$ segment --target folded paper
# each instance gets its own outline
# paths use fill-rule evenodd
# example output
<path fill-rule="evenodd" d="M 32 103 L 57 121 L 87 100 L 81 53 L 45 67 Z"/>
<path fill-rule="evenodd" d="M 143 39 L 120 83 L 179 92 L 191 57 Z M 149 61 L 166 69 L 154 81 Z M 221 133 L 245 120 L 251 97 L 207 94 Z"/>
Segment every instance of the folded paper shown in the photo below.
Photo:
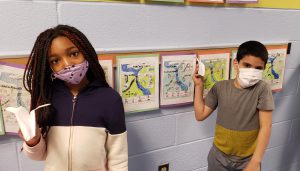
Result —
<path fill-rule="evenodd" d="M 196 58 L 198 62 L 199 66 L 198 70 L 198 74 L 204 77 L 205 75 L 205 65 L 197 58 Z"/>
<path fill-rule="evenodd" d="M 19 127 L 20 128 L 22 133 L 25 140 L 26 141 L 28 141 L 33 138 L 36 134 L 36 121 L 35 110 L 36 110 L 43 107 L 49 106 L 51 104 L 45 104 L 43 105 L 37 107 L 37 108 L 33 110 L 29 113 L 26 108 L 25 108 L 21 106 L 16 108 L 14 107 L 7 107 L 5 110 L 9 112 L 14 113 L 18 123 Z"/>

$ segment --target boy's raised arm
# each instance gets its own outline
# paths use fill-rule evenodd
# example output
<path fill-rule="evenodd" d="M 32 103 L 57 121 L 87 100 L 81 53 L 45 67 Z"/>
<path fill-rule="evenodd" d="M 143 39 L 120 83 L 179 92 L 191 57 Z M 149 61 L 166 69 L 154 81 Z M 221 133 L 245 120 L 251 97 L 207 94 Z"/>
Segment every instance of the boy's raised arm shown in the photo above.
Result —
<path fill-rule="evenodd" d="M 198 63 L 197 65 L 193 76 L 193 80 L 195 85 L 194 104 L 195 117 L 197 121 L 202 121 L 208 117 L 213 111 L 211 108 L 205 105 L 203 97 L 204 82 L 204 78 L 202 76 L 198 75 Z"/>

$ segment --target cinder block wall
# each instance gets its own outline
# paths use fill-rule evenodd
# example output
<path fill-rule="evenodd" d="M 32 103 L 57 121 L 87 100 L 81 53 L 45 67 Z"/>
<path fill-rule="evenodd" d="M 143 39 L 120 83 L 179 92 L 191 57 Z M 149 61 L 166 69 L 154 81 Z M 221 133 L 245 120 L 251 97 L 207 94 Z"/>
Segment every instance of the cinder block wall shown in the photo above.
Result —
<path fill-rule="evenodd" d="M 86 34 L 97 50 L 140 49 L 176 47 L 182 48 L 194 46 L 198 47 L 234 44 L 239 44 L 247 40 L 254 39 L 267 43 L 288 41 L 292 43 L 291 52 L 287 59 L 285 74 L 284 91 L 274 94 L 276 106 L 273 117 L 272 137 L 262 165 L 263 171 L 299 171 L 300 165 L 300 105 L 299 82 L 300 60 L 300 26 L 299 22 L 300 10 L 265 9 L 245 8 L 187 6 L 136 4 L 122 3 L 45 1 L 21 1 L 5 0 L 0 2 L 0 59 L 10 55 L 29 54 L 36 37 L 41 31 L 58 24 L 69 24 L 76 27 Z M 129 171 L 153 171 L 158 170 L 158 166 L 169 162 L 171 171 L 205 171 L 207 165 L 206 158 L 213 139 L 216 114 L 214 114 L 204 122 L 195 122 L 193 106 L 186 106 L 134 114 L 126 116 L 129 146 Z M 31 161 L 20 153 L 21 140 L 14 136 L 0 136 L 0 171 L 37 171 L 42 170 L 44 163 Z"/>

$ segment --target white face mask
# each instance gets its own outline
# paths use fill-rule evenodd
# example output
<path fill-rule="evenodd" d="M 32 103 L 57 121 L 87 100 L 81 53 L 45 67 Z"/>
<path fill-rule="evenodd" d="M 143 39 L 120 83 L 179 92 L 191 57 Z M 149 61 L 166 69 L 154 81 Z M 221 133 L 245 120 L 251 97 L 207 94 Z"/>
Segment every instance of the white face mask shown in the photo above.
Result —
<path fill-rule="evenodd" d="M 256 69 L 252 68 L 239 68 L 239 74 L 238 79 L 239 83 L 242 88 L 247 88 L 252 86 L 259 82 L 261 79 L 262 81 L 262 76 L 263 70 Z"/>

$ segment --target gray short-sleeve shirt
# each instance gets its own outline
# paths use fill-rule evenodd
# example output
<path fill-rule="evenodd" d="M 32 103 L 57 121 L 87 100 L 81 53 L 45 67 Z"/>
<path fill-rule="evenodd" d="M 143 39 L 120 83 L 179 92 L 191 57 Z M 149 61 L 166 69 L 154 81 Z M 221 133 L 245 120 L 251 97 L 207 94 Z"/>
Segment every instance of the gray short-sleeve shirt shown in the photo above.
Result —
<path fill-rule="evenodd" d="M 270 87 L 267 83 L 263 81 L 259 81 L 258 83 L 251 87 L 244 89 L 237 88 L 234 84 L 235 79 L 227 80 L 218 82 L 212 87 L 205 99 L 205 104 L 209 107 L 214 110 L 218 107 L 217 123 L 225 128 L 233 130 L 242 131 L 253 130 L 259 128 L 259 118 L 258 114 L 259 110 L 274 110 L 274 103 L 272 93 Z"/>

